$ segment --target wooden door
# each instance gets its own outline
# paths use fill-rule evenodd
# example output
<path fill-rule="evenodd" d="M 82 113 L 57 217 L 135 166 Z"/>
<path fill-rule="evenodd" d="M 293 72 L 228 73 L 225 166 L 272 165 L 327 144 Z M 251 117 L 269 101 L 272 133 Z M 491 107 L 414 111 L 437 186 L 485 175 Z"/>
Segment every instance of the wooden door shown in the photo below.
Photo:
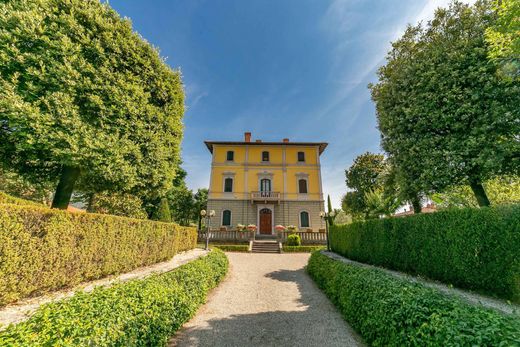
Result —
<path fill-rule="evenodd" d="M 260 211 L 260 217 L 259 228 L 260 234 L 272 234 L 272 211 L 269 209 L 265 208 L 261 210 Z"/>

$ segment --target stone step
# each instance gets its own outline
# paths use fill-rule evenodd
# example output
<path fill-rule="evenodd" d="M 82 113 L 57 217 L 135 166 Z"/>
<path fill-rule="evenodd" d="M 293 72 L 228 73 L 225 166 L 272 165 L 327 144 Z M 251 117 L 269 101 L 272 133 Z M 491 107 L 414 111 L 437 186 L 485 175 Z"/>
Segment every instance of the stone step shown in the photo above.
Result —
<path fill-rule="evenodd" d="M 254 241 L 252 245 L 252 252 L 255 253 L 280 253 L 280 248 L 278 242 L 274 241 Z"/>

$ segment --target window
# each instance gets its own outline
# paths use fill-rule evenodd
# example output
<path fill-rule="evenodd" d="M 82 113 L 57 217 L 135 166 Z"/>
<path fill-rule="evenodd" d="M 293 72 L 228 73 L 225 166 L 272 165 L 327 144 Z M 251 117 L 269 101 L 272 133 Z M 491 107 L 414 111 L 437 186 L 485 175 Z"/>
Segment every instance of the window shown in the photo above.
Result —
<path fill-rule="evenodd" d="M 232 192 L 233 190 L 233 179 L 231 178 L 225 178 L 224 187 L 224 192 Z"/>
<path fill-rule="evenodd" d="M 267 151 L 263 151 L 262 154 L 262 161 L 264 162 L 268 162 L 269 160 L 269 152 Z"/>
<path fill-rule="evenodd" d="M 231 226 L 231 211 L 229 210 L 224 210 L 222 216 L 222 226 Z"/>
<path fill-rule="evenodd" d="M 309 213 L 305 211 L 301 211 L 303 212 L 300 212 L 300 227 L 303 228 L 308 228 L 310 227 L 309 214 Z"/>
<path fill-rule="evenodd" d="M 298 152 L 298 162 L 305 162 L 305 153 L 303 152 Z"/>
<path fill-rule="evenodd" d="M 234 161 L 234 151 L 227 151 L 227 161 Z"/>
<path fill-rule="evenodd" d="M 270 196 L 271 188 L 271 180 L 269 179 L 261 179 L 260 184 L 261 197 L 268 197 Z"/>
<path fill-rule="evenodd" d="M 299 192 L 301 194 L 306 194 L 308 193 L 307 186 L 307 180 L 305 179 L 300 179 L 298 180 Z"/>

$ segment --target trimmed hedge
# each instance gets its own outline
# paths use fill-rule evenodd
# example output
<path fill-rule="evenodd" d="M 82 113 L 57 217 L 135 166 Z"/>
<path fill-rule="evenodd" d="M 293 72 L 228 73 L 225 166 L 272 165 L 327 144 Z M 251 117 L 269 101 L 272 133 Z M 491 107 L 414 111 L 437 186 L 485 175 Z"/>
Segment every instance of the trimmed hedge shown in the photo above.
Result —
<path fill-rule="evenodd" d="M 222 245 L 218 244 L 214 244 L 209 246 L 212 248 L 217 248 L 223 251 L 236 252 L 248 252 L 249 250 L 249 245 L 245 244 L 239 245 L 234 245 L 224 244 Z"/>
<path fill-rule="evenodd" d="M 418 274 L 457 286 L 481 291 L 520 303 L 520 205 L 512 205 L 478 209 L 472 208 L 448 210 L 429 214 L 420 214 L 407 217 L 372 220 L 339 226 L 332 226 L 330 230 L 331 247 L 333 251 L 354 260 L 414 274 Z"/>
<path fill-rule="evenodd" d="M 520 318 L 513 315 L 509 316 L 496 311 L 469 304 L 457 298 L 445 295 L 439 291 L 420 284 L 397 278 L 377 269 L 370 269 L 333 260 L 316 251 L 311 256 L 307 269 L 309 274 L 337 307 L 349 323 L 365 340 L 369 345 L 378 346 L 518 346 L 520 342 Z"/>
<path fill-rule="evenodd" d="M 188 320 L 195 314 L 198 307 L 205 302 L 208 291 L 217 286 L 227 272 L 228 260 L 222 252 L 215 250 L 208 255 L 182 266 L 170 272 L 149 277 L 143 280 L 136 280 L 118 284 L 111 287 L 99 287 L 90 293 L 80 292 L 70 299 L 44 305 L 28 320 L 17 325 L 12 325 L 0 333 L 0 346 L 164 346 L 169 338 Z"/>
<path fill-rule="evenodd" d="M 0 306 L 22 298 L 40 294 L 110 275 L 129 271 L 138 267 L 152 264 L 169 259 L 177 253 L 194 248 L 196 244 L 196 230 L 171 223 L 164 223 L 106 215 L 68 212 L 30 206 L 19 206 L 0 203 Z"/>
<path fill-rule="evenodd" d="M 15 197 L 12 196 L 0 191 L 0 204 L 12 204 L 24 206 L 28 205 L 31 206 L 45 207 L 45 205 L 41 203 L 37 203 L 37 202 L 19 198 Z"/>
<path fill-rule="evenodd" d="M 304 252 L 308 253 L 320 250 L 325 249 L 325 246 L 304 246 L 306 245 L 300 246 L 293 246 L 283 245 L 282 250 L 282 251 L 287 253 L 296 252 Z"/>

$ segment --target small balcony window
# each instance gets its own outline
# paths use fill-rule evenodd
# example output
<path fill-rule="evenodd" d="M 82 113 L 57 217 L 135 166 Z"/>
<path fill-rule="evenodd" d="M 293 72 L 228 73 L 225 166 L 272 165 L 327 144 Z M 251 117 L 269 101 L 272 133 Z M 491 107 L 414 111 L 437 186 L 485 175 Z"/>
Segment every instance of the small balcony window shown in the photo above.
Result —
<path fill-rule="evenodd" d="M 303 152 L 298 152 L 298 162 L 305 162 L 305 153 Z"/>
<path fill-rule="evenodd" d="M 267 151 L 263 151 L 262 154 L 262 161 L 265 162 L 269 162 L 269 152 Z"/>
<path fill-rule="evenodd" d="M 229 161 L 234 161 L 234 151 L 227 151 L 227 156 L 226 160 Z"/>

